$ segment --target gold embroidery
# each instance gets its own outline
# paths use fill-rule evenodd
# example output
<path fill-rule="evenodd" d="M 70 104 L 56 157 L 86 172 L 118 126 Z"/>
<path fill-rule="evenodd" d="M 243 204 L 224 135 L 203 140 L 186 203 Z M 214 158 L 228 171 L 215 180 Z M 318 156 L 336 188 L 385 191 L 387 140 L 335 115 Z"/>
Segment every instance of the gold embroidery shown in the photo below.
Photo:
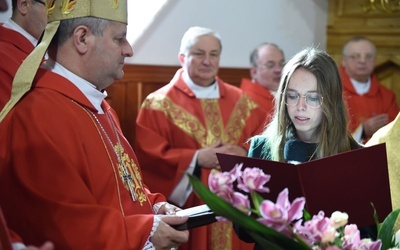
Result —
<path fill-rule="evenodd" d="M 145 100 L 142 107 L 147 109 L 151 109 L 155 110 L 162 111 L 167 118 L 169 120 L 178 127 L 192 137 L 202 145 L 206 145 L 206 131 L 204 127 L 198 119 L 194 116 L 181 107 L 173 103 L 167 96 L 153 94 Z"/>
<path fill-rule="evenodd" d="M 72 11 L 75 4 L 76 4 L 77 0 L 64 0 L 61 6 L 61 12 L 64 14 L 68 14 Z"/>
<path fill-rule="evenodd" d="M 216 143 L 218 139 L 220 139 L 224 142 L 226 142 L 226 140 L 224 132 L 224 127 L 218 103 L 218 99 L 201 99 L 201 103 L 206 123 L 207 132 L 206 135 L 207 135 L 204 143 L 201 143 L 202 146 L 206 146 L 211 145 Z"/>
<path fill-rule="evenodd" d="M 114 147 L 115 151 L 122 156 L 122 163 L 118 164 L 119 173 L 122 180 L 124 180 L 124 176 L 123 165 L 125 166 L 127 171 L 130 176 L 130 181 L 132 185 L 136 196 L 141 206 L 147 199 L 147 197 L 144 191 L 143 183 L 141 174 L 140 173 L 138 167 L 132 158 L 130 158 L 128 154 L 124 152 L 124 148 L 118 143 Z M 127 182 L 125 180 L 124 182 L 124 186 L 129 192 L 129 187 Z"/>
<path fill-rule="evenodd" d="M 223 250 L 232 249 L 232 236 L 231 238 L 232 230 L 232 223 L 230 222 L 217 222 L 212 224 L 212 230 L 211 234 L 212 242 L 212 247 L 211 245 L 212 250 Z"/>
<path fill-rule="evenodd" d="M 119 139 L 118 132 L 117 132 L 110 115 L 107 113 L 110 122 L 114 130 L 117 141 L 115 145 L 112 142 L 109 136 L 100 122 L 94 113 L 73 101 L 77 105 L 83 109 L 91 118 L 96 128 L 99 132 L 101 139 L 104 143 L 103 134 L 111 146 L 118 160 L 118 172 L 121 179 L 124 187 L 132 196 L 133 201 L 139 201 L 140 205 L 143 206 L 143 202 L 147 201 L 147 197 L 144 190 L 142 178 L 137 166 L 132 158 L 130 158 L 128 154 L 124 152 L 124 149 Z M 120 201 L 120 205 L 122 206 L 119 188 L 117 188 L 118 196 Z M 110 161 L 115 175 L 115 169 L 113 161 L 112 162 L 111 157 Z M 108 147 L 104 145 L 108 155 L 110 158 L 109 150 L 108 152 Z"/>
<path fill-rule="evenodd" d="M 256 103 L 250 99 L 247 95 L 242 95 L 236 104 L 233 112 L 225 129 L 224 138 L 226 143 L 233 144 L 237 144 L 240 137 L 246 125 L 246 121 L 250 116 L 252 110 L 258 107 Z"/>
<path fill-rule="evenodd" d="M 48 0 L 47 3 L 47 9 L 48 7 L 47 12 L 48 16 L 50 16 L 54 10 L 55 6 L 55 0 Z"/>
<path fill-rule="evenodd" d="M 241 135 L 246 125 L 246 120 L 250 117 L 251 111 L 257 107 L 257 104 L 244 95 L 239 99 L 232 113 L 229 118 L 228 123 L 225 128 L 222 119 L 222 115 L 219 108 L 218 99 L 201 99 L 201 103 L 203 112 L 206 122 L 205 126 L 200 122 L 198 118 L 191 114 L 182 107 L 177 105 L 167 96 L 156 94 L 151 94 L 143 103 L 142 108 L 157 110 L 163 112 L 167 119 L 184 131 L 190 136 L 194 138 L 203 147 L 214 144 L 219 138 L 223 143 L 238 144 Z"/>
<path fill-rule="evenodd" d="M 112 8 L 117 9 L 119 5 L 119 0 L 113 0 L 112 3 Z"/>

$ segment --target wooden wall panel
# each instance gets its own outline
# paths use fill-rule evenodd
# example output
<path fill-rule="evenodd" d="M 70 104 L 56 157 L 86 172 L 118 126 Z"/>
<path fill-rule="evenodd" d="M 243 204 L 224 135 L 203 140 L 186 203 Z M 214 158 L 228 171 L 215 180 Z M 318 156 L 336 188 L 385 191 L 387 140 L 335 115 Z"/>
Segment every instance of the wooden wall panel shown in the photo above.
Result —
<path fill-rule="evenodd" d="M 108 96 L 107 100 L 116 111 L 120 119 L 122 129 L 125 135 L 132 146 L 134 145 L 135 135 L 135 123 L 138 112 L 141 105 L 146 96 L 152 92 L 160 88 L 169 82 L 180 67 L 176 66 L 143 65 L 125 65 L 124 69 L 125 73 L 124 78 L 121 80 L 116 82 L 107 89 Z M 236 86 L 240 86 L 240 82 L 243 77 L 249 77 L 249 70 L 241 68 L 220 68 L 219 73 L 219 77 L 225 81 Z"/>
<path fill-rule="evenodd" d="M 400 61 L 400 8 L 399 1 L 345 0 L 329 0 L 327 36 L 327 50 L 332 56 L 339 66 L 342 56 L 342 47 L 347 40 L 354 36 L 365 36 L 374 42 L 377 47 L 377 60 L 375 72 L 376 72 L 379 80 L 386 86 L 391 89 L 396 93 L 398 102 L 400 105 L 400 83 L 399 79 Z M 388 13 L 381 10 L 380 3 L 397 2 L 397 6 L 393 3 L 393 13 Z"/>
<path fill-rule="evenodd" d="M 120 82 L 115 82 L 112 86 L 106 90 L 108 95 L 106 99 L 111 106 L 115 109 L 120 120 L 121 121 L 126 119 L 126 110 L 125 108 L 127 104 L 126 103 L 126 88 L 127 84 L 123 81 L 118 81 Z M 126 129 L 126 124 L 122 123 L 121 124 L 122 131 Z"/>

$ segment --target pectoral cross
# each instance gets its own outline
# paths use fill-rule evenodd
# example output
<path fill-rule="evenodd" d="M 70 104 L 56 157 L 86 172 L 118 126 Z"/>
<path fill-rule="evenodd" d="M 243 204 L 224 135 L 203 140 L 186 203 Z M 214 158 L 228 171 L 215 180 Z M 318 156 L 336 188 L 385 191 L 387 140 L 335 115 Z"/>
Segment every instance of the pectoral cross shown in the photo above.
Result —
<path fill-rule="evenodd" d="M 118 132 L 111 116 L 107 111 L 107 115 L 113 129 L 114 130 L 117 141 L 117 145 L 115 146 L 103 126 L 100 122 L 97 117 L 93 112 L 88 109 L 86 109 L 89 114 L 91 114 L 101 129 L 104 135 L 107 139 L 113 149 L 113 150 L 117 157 L 119 164 L 118 166 L 122 172 L 121 174 L 120 172 L 120 176 L 122 179 L 124 184 L 126 184 L 128 188 L 131 195 L 132 200 L 136 202 L 137 198 L 135 192 L 134 187 L 132 184 L 133 177 L 132 176 L 128 171 L 123 161 L 122 152 L 123 151 Z"/>
<path fill-rule="evenodd" d="M 135 193 L 134 188 L 132 184 L 132 180 L 133 180 L 132 176 L 127 170 L 124 164 L 121 164 L 122 173 L 121 178 L 122 176 L 123 181 L 128 187 L 129 191 L 131 195 L 132 200 L 135 201 L 137 200 Z"/>

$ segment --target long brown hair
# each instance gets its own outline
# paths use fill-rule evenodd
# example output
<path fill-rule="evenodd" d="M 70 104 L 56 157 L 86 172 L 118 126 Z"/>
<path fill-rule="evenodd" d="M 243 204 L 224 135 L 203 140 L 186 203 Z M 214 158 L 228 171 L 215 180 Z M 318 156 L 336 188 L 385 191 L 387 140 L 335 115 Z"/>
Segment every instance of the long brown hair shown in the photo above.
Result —
<path fill-rule="evenodd" d="M 354 140 L 348 129 L 348 125 L 347 108 L 343 98 L 341 78 L 335 61 L 324 51 L 311 47 L 304 49 L 298 53 L 287 63 L 283 69 L 281 80 L 276 96 L 274 117 L 261 135 L 266 137 L 266 146 L 269 150 L 269 158 L 278 161 L 284 161 L 283 152 L 284 146 L 287 140 L 297 138 L 297 133 L 295 127 L 289 117 L 284 99 L 286 92 L 287 85 L 294 71 L 300 68 L 307 70 L 314 75 L 317 81 L 317 91 L 324 98 L 321 107 L 323 114 L 322 121 L 317 128 L 313 136 L 317 138 L 317 149 L 315 155 L 316 159 L 351 150 L 353 148 L 359 147 L 358 143 Z"/>

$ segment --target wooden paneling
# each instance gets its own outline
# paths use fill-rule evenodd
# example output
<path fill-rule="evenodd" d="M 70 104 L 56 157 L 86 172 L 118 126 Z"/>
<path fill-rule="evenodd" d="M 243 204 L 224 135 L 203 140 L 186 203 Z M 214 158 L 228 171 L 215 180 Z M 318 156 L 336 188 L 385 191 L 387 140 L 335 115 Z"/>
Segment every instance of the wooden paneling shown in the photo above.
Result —
<path fill-rule="evenodd" d="M 329 0 L 327 38 L 327 50 L 332 56 L 339 66 L 342 55 L 342 47 L 347 40 L 354 36 L 365 36 L 374 42 L 377 48 L 377 62 L 375 71 L 380 81 L 386 86 L 391 89 L 396 93 L 398 102 L 400 104 L 400 37 L 400 7 L 397 1 L 397 6 L 394 5 L 393 13 L 388 13 L 380 10 L 379 4 L 392 1 L 349 0 Z M 371 2 L 374 2 L 376 8 L 371 7 Z"/>
<path fill-rule="evenodd" d="M 163 86 L 169 82 L 180 67 L 176 66 L 141 65 L 125 65 L 124 69 L 125 73 L 124 78 L 121 80 L 116 82 L 107 89 L 108 96 L 107 100 L 117 113 L 119 117 L 122 129 L 125 135 L 132 146 L 134 145 L 135 135 L 135 122 L 140 106 L 147 95 Z M 220 68 L 219 73 L 219 77 L 226 82 L 240 87 L 240 82 L 243 77 L 249 77 L 249 70 L 241 68 Z"/>
<path fill-rule="evenodd" d="M 333 55 L 341 55 L 342 47 L 347 40 L 354 36 L 365 36 L 372 40 L 376 45 L 380 56 L 400 56 L 400 10 L 395 13 L 387 13 L 377 10 L 370 10 L 367 12 L 370 0 L 354 0 L 350 1 L 346 0 L 329 0 L 327 36 L 327 51 Z M 378 3 L 382 1 L 374 1 Z"/>

